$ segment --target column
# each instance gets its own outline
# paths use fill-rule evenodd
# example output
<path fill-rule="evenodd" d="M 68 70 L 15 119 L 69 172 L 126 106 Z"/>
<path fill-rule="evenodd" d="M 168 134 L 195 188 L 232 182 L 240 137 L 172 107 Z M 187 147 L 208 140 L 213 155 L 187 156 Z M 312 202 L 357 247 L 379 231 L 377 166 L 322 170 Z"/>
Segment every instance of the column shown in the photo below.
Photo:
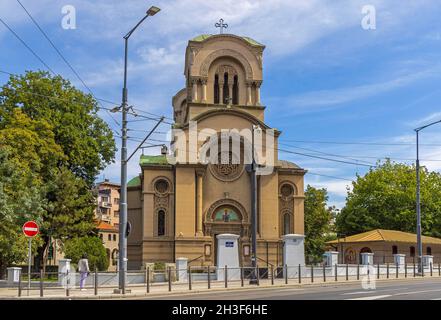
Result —
<path fill-rule="evenodd" d="M 250 82 L 246 82 L 247 90 L 247 100 L 246 105 L 252 105 L 252 83 Z"/>
<path fill-rule="evenodd" d="M 197 84 L 197 79 L 193 79 L 192 82 L 192 102 L 197 102 L 198 99 L 197 94 L 198 89 Z"/>
<path fill-rule="evenodd" d="M 218 81 L 219 87 L 219 104 L 224 104 L 223 97 L 223 89 L 224 81 L 223 79 L 219 79 L 219 83 Z"/>
<path fill-rule="evenodd" d="M 325 261 L 325 265 L 329 267 L 334 267 L 336 263 L 337 265 L 338 263 L 338 252 L 336 251 L 326 251 L 323 255 Z"/>
<path fill-rule="evenodd" d="M 207 79 L 203 79 L 201 80 L 202 86 L 202 93 L 201 102 L 206 102 L 206 93 L 207 83 Z"/>
<path fill-rule="evenodd" d="M 196 172 L 197 176 L 197 226 L 196 235 L 201 236 L 203 236 L 203 173 L 205 173 L 201 170 L 197 170 Z"/>
<path fill-rule="evenodd" d="M 258 105 L 261 105 L 260 96 L 260 91 L 261 81 L 256 81 L 258 82 L 255 82 L 256 87 L 255 98 L 256 103 L 254 104 Z"/>
<path fill-rule="evenodd" d="M 373 257 L 374 253 L 371 253 L 365 252 L 360 254 L 361 256 L 361 264 L 364 265 L 373 265 Z"/>
<path fill-rule="evenodd" d="M 232 105 L 233 91 L 233 82 L 230 82 L 229 80 L 228 85 L 228 90 L 229 94 L 228 98 L 229 98 L 227 102 L 228 105 Z"/>

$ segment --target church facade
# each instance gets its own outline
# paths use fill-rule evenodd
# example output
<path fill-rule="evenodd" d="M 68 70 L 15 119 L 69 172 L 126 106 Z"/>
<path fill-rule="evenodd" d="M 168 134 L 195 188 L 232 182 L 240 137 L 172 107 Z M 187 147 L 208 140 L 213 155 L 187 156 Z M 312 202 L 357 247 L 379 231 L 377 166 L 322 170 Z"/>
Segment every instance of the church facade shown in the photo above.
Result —
<path fill-rule="evenodd" d="M 218 136 L 226 129 L 244 130 L 258 126 L 264 133 L 273 131 L 274 145 L 264 141 L 254 150 L 257 163 L 262 164 L 271 147 L 274 166 L 270 171 L 257 176 L 257 264 L 262 265 L 282 265 L 282 236 L 286 234 L 304 234 L 304 175 L 306 171 L 295 164 L 278 158 L 277 141 L 281 132 L 265 123 L 265 106 L 261 103 L 260 89 L 263 78 L 263 62 L 262 57 L 265 46 L 250 38 L 228 34 L 202 35 L 189 41 L 185 52 L 185 87 L 172 98 L 174 121 L 173 128 L 183 133 L 186 157 L 173 161 L 166 155 L 140 156 L 141 174 L 128 183 L 128 220 L 132 226 L 128 241 L 128 269 L 138 269 L 148 262 L 174 262 L 176 258 L 187 257 L 190 265 L 217 265 L 217 235 L 227 233 L 239 235 L 239 259 L 242 266 L 251 266 L 251 222 L 252 202 L 251 173 L 242 153 L 253 142 L 241 136 L 239 148 L 226 151 L 222 149 L 213 156 L 220 162 L 189 161 L 193 153 L 197 153 L 209 143 L 210 139 L 198 138 L 195 149 L 190 146 L 192 125 L 197 124 L 197 132 L 208 130 Z"/>

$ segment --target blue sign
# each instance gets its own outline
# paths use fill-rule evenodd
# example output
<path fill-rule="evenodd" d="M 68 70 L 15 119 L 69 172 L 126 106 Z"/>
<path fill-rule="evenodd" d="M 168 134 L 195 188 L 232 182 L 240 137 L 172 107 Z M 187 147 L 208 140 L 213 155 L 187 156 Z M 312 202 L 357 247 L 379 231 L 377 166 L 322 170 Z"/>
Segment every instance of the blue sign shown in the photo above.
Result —
<path fill-rule="evenodd" d="M 230 241 L 228 241 L 225 243 L 225 247 L 234 247 L 234 242 Z"/>

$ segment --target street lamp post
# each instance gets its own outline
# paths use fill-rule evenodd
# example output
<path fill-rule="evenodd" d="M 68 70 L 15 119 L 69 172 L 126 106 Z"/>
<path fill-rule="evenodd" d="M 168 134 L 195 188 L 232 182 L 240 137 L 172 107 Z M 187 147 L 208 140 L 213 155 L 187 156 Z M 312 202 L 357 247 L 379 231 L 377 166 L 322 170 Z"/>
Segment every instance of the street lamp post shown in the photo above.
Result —
<path fill-rule="evenodd" d="M 251 171 L 251 187 L 252 191 L 251 196 L 251 211 L 252 233 L 251 231 L 252 239 L 252 251 L 251 255 L 252 269 L 251 275 L 250 284 L 257 284 L 257 231 L 257 173 L 257 164 L 255 160 L 254 151 L 254 147 L 255 141 L 254 136 L 255 130 L 260 130 L 260 126 L 253 125 L 251 134 L 252 134 L 251 152 L 252 156 Z"/>
<path fill-rule="evenodd" d="M 121 180 L 120 203 L 119 240 L 119 288 L 124 295 L 125 291 L 125 276 L 127 269 L 127 121 L 128 101 L 127 78 L 128 41 L 131 35 L 148 16 L 152 16 L 159 12 L 159 8 L 152 6 L 147 11 L 144 17 L 124 36 L 125 46 L 124 71 L 124 81 L 123 85 L 121 110 L 122 114 L 122 135 L 121 158 Z"/>
<path fill-rule="evenodd" d="M 438 120 L 427 125 L 414 129 L 416 133 L 416 202 L 417 224 L 417 256 L 418 270 L 421 274 L 423 272 L 423 268 L 422 251 L 423 253 L 421 236 L 422 232 L 421 227 L 421 219 L 420 196 L 420 175 L 419 152 L 419 132 L 424 129 L 428 127 L 441 122 L 441 120 Z"/>

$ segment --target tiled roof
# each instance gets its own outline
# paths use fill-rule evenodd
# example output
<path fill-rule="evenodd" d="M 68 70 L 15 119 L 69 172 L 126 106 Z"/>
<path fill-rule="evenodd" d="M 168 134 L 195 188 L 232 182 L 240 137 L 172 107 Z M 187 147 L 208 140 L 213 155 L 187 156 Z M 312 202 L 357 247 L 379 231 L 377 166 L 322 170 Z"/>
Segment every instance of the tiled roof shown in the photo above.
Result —
<path fill-rule="evenodd" d="M 106 222 L 102 221 L 98 221 L 97 224 L 97 229 L 101 231 L 113 231 L 118 232 L 118 228 Z"/>
<path fill-rule="evenodd" d="M 343 242 L 353 243 L 356 242 L 371 242 L 378 241 L 393 242 L 397 242 L 416 243 L 416 234 L 408 233 L 400 231 L 394 230 L 375 229 L 370 231 L 350 236 L 336 240 L 329 241 L 328 244 L 335 244 Z M 422 242 L 428 244 L 441 244 L 441 239 L 427 236 L 422 236 Z"/>

